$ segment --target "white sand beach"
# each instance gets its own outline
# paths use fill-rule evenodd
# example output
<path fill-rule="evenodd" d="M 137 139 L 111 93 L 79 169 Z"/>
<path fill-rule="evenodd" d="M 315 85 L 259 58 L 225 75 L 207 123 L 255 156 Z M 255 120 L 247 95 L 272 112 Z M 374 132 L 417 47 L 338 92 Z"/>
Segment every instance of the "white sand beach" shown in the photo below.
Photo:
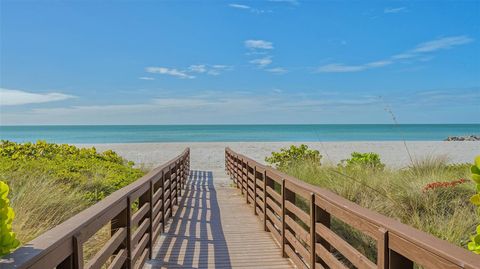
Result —
<path fill-rule="evenodd" d="M 186 147 L 191 147 L 192 169 L 203 169 L 216 170 L 224 168 L 224 150 L 227 146 L 256 160 L 263 163 L 266 156 L 270 155 L 272 151 L 277 151 L 283 147 L 287 147 L 293 144 L 298 145 L 303 142 L 193 142 L 191 143 L 141 143 L 119 144 L 82 144 L 78 146 L 94 146 L 100 151 L 112 149 L 127 159 L 148 166 L 154 166 L 163 163 L 178 154 Z M 385 141 L 379 142 L 369 141 L 367 142 L 304 142 L 311 148 L 319 150 L 323 156 L 322 162 L 337 164 L 340 160 L 348 158 L 353 151 L 366 152 L 375 152 L 380 154 L 382 160 L 388 167 L 397 168 L 408 166 L 411 162 L 403 141 Z M 429 141 L 411 141 L 405 143 L 414 159 L 420 159 L 435 156 L 443 156 L 453 163 L 472 162 L 475 156 L 480 154 L 480 141 L 461 141 L 457 142 Z"/>

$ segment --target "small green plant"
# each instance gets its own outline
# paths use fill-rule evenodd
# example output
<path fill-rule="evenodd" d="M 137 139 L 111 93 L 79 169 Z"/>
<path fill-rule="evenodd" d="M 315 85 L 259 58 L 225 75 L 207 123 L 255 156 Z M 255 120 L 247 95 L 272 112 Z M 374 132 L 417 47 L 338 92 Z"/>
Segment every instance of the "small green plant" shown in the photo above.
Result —
<path fill-rule="evenodd" d="M 382 170 L 386 166 L 381 162 L 379 154 L 371 152 L 369 153 L 365 153 L 353 152 L 350 159 L 342 160 L 342 162 L 338 165 L 341 166 L 348 168 L 346 169 L 365 168 L 369 168 L 373 169 Z"/>
<path fill-rule="evenodd" d="M 270 157 L 266 157 L 265 160 L 268 163 L 274 165 L 279 169 L 284 169 L 290 166 L 295 163 L 305 161 L 309 161 L 316 164 L 320 165 L 320 161 L 322 157 L 318 150 L 308 149 L 307 145 L 303 144 L 299 146 L 291 145 L 290 148 L 284 148 L 280 149 L 280 152 L 272 152 L 272 155 Z"/>
<path fill-rule="evenodd" d="M 9 253 L 13 249 L 19 245 L 19 241 L 16 239 L 16 235 L 12 231 L 12 223 L 14 216 L 14 211 L 10 206 L 10 202 L 8 198 L 9 188 L 7 184 L 0 180 L 0 257 Z"/>
<path fill-rule="evenodd" d="M 475 158 L 475 162 L 474 163 L 471 167 L 472 180 L 476 183 L 476 189 L 477 193 L 470 198 L 470 200 L 475 206 L 479 207 L 477 210 L 477 214 L 480 216 L 480 155 Z M 479 224 L 476 228 L 476 235 L 471 236 L 471 240 L 468 244 L 468 249 L 473 252 L 477 254 L 480 254 L 480 226 Z"/>

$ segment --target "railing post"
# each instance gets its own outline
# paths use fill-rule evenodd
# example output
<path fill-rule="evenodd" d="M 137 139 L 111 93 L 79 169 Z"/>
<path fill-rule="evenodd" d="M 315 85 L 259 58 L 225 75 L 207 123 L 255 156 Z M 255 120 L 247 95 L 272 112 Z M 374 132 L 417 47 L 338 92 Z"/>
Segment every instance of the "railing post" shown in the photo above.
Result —
<path fill-rule="evenodd" d="M 325 227 L 330 228 L 331 222 L 331 218 L 330 213 L 329 213 L 323 209 L 318 206 L 315 205 L 315 217 L 316 223 L 320 223 L 324 225 Z M 316 240 L 315 241 L 320 244 L 326 249 L 331 252 L 331 246 L 329 242 L 320 236 L 316 236 Z M 320 262 L 323 266 L 327 266 L 326 265 L 322 259 L 317 259 L 317 262 Z"/>
<path fill-rule="evenodd" d="M 249 204 L 249 191 L 248 193 L 249 187 L 249 177 L 248 175 L 249 171 L 249 167 L 248 162 L 249 161 L 245 162 L 244 161 L 245 167 L 246 172 L 244 172 L 245 186 L 245 191 L 246 203 Z"/>
<path fill-rule="evenodd" d="M 310 197 L 310 221 L 311 219 L 310 226 L 310 255 L 311 253 L 310 260 L 310 269 L 314 269 L 316 264 L 316 248 L 315 250 L 316 242 L 316 215 L 315 217 L 316 212 L 315 207 L 316 209 L 315 200 L 315 194 L 311 192 Z"/>
<path fill-rule="evenodd" d="M 176 163 L 176 168 L 175 166 L 176 176 L 176 196 L 177 196 L 176 200 L 178 201 L 176 203 L 178 206 L 179 202 L 179 198 L 181 195 L 181 183 L 180 166 L 180 162 Z"/>
<path fill-rule="evenodd" d="M 145 219 L 149 218 L 149 226 L 147 230 L 149 234 L 149 253 L 151 253 L 153 248 L 152 247 L 152 241 L 153 241 L 152 237 L 152 233 L 153 229 L 152 230 L 153 218 L 153 208 L 152 204 L 153 198 L 153 192 L 152 194 L 153 188 L 153 182 L 151 179 L 149 183 L 149 187 L 148 191 L 141 195 L 139 199 L 139 208 L 140 208 L 147 203 L 149 203 L 149 209 L 147 214 L 139 221 L 139 226 Z"/>
<path fill-rule="evenodd" d="M 398 253 L 391 249 L 389 249 L 389 269 L 413 269 L 413 262 L 407 258 Z"/>
<path fill-rule="evenodd" d="M 267 183 L 266 168 L 263 173 L 263 200 L 264 204 L 263 209 L 264 216 L 263 217 L 263 221 L 264 231 L 268 231 L 267 226 L 267 199 Z"/>
<path fill-rule="evenodd" d="M 81 241 L 80 240 L 78 235 L 74 235 L 73 238 L 73 268 L 76 269 L 83 269 L 84 265 L 83 250 L 83 245 Z"/>
<path fill-rule="evenodd" d="M 170 215 L 166 217 L 171 218 L 169 217 L 173 216 L 173 197 L 174 199 L 172 184 L 173 186 L 172 169 L 171 165 L 169 165 L 169 174 L 168 172 L 169 181 L 170 199 L 170 205 L 169 203 L 170 211 Z"/>
<path fill-rule="evenodd" d="M 126 248 L 127 258 L 125 263 L 122 269 L 130 269 L 134 266 L 131 258 L 132 256 L 131 241 L 131 200 L 129 195 L 126 200 L 127 203 L 126 208 L 115 217 L 111 221 L 111 236 L 120 228 L 126 227 L 127 235 L 125 240 L 116 252 L 117 253 L 122 248 Z M 83 258 L 82 261 L 83 263 Z"/>
<path fill-rule="evenodd" d="M 153 180 L 150 180 L 149 202 L 150 207 L 149 208 L 149 214 L 150 222 L 148 231 L 149 233 L 149 259 L 152 259 L 153 245 L 153 240 L 154 242 L 153 235 L 153 231 L 154 233 L 153 226 L 154 217 L 153 214 L 153 203 L 154 187 Z"/>
<path fill-rule="evenodd" d="M 285 204 L 286 197 L 285 192 L 286 188 L 285 187 L 285 179 L 282 179 L 281 188 L 281 195 L 282 199 L 281 208 L 282 212 L 281 219 L 282 225 L 281 229 L 282 243 L 281 249 L 283 258 L 287 257 L 286 253 L 285 252 L 286 239 L 285 234 L 285 227 L 286 229 L 285 220 L 286 211 Z"/>
<path fill-rule="evenodd" d="M 160 201 L 162 203 L 161 205 L 162 223 L 161 222 L 162 227 L 161 229 L 162 233 L 165 233 L 165 226 L 166 222 L 165 217 L 165 187 L 164 183 L 165 179 L 165 174 L 164 170 L 162 170 L 161 179 L 161 187 L 162 189 Z"/>
<path fill-rule="evenodd" d="M 388 232 L 385 228 L 379 228 L 380 237 L 377 242 L 377 265 L 379 269 L 388 269 L 389 263 Z"/>
<path fill-rule="evenodd" d="M 56 269 L 73 269 L 73 253 L 69 256 L 63 261 L 58 265 L 57 264 Z"/>
<path fill-rule="evenodd" d="M 256 211 L 257 205 L 257 177 L 256 166 L 255 164 L 253 168 L 254 182 L 253 180 L 254 186 L 254 194 L 253 203 L 254 211 L 254 215 L 257 215 L 257 209 Z"/>

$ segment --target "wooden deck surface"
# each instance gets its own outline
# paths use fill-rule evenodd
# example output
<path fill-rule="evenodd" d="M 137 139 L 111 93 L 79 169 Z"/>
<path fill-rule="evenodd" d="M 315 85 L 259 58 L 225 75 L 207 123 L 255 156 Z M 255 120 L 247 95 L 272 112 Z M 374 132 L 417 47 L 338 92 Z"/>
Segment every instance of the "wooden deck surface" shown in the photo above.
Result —
<path fill-rule="evenodd" d="M 241 196 L 239 191 L 232 186 L 230 181 L 223 171 L 192 171 L 186 186 L 186 192 L 181 200 L 172 222 L 167 226 L 165 232 L 159 239 L 154 247 L 152 260 L 148 261 L 144 268 L 279 268 L 294 268 L 289 259 L 282 258 L 280 249 L 269 233 L 263 231 L 263 227 L 258 218 L 254 217 L 252 207 L 245 205 L 245 198 Z"/>

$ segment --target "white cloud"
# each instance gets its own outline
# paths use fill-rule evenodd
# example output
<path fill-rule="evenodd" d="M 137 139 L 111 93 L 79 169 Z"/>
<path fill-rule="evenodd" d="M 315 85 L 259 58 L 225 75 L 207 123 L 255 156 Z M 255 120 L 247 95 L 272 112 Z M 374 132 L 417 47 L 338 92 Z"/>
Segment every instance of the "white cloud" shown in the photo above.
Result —
<path fill-rule="evenodd" d="M 188 68 L 189 72 L 211 75 L 216 76 L 221 74 L 222 72 L 231 70 L 233 68 L 230 66 L 226 65 L 214 64 L 216 65 L 198 64 L 196 65 L 190 65 Z"/>
<path fill-rule="evenodd" d="M 204 64 L 200 64 L 198 65 L 190 65 L 188 69 L 192 72 L 200 73 L 204 73 L 207 72 L 206 66 Z"/>
<path fill-rule="evenodd" d="M 143 76 L 145 77 L 139 77 L 139 79 L 144 80 L 155 80 L 155 78 L 151 77 L 147 77 Z"/>
<path fill-rule="evenodd" d="M 334 63 L 321 66 L 315 71 L 320 72 L 356 72 L 363 71 L 368 69 L 384 67 L 400 61 L 404 63 L 407 59 L 424 62 L 432 60 L 433 56 L 425 54 L 434 52 L 438 50 L 446 49 L 450 49 L 456 46 L 467 44 L 473 42 L 473 39 L 466 36 L 452 36 L 429 41 L 418 44 L 415 48 L 399 54 L 396 54 L 386 59 L 355 65 L 347 65 L 339 63 Z"/>
<path fill-rule="evenodd" d="M 393 63 L 393 61 L 387 60 L 380 60 L 382 61 L 377 61 L 368 63 L 364 66 L 373 68 L 376 67 L 381 67 L 389 65 Z"/>
<path fill-rule="evenodd" d="M 445 49 L 449 49 L 455 46 L 471 43 L 474 40 L 466 36 L 454 36 L 452 37 L 447 37 L 434 40 L 422 43 L 417 46 L 413 51 L 414 52 L 421 52 L 419 53 L 428 52 L 432 52 L 438 50 Z"/>
<path fill-rule="evenodd" d="M 56 92 L 44 93 L 36 93 L 28 92 L 20 90 L 14 90 L 10 89 L 0 88 L 0 106 L 9 106 L 29 104 L 40 103 L 44 103 L 64 100 L 72 98 L 75 98 L 75 96 L 65 94 Z"/>
<path fill-rule="evenodd" d="M 184 71 L 181 71 L 176 69 L 172 69 L 164 67 L 148 67 L 144 70 L 149 73 L 159 74 L 168 75 L 181 78 L 184 79 L 192 79 L 196 77 L 191 75 L 190 75 Z"/>
<path fill-rule="evenodd" d="M 352 66 L 346 65 L 339 63 L 333 63 L 335 64 L 330 64 L 324 65 L 318 68 L 317 71 L 318 72 L 356 72 L 365 70 L 367 67 L 363 65 L 356 66 Z"/>
<path fill-rule="evenodd" d="M 288 72 L 289 71 L 284 68 L 280 67 L 276 67 L 274 68 L 266 69 L 266 71 L 277 74 L 283 74 Z"/>
<path fill-rule="evenodd" d="M 267 41 L 263 40 L 246 40 L 244 43 L 247 48 L 252 49 L 272 49 L 274 48 L 272 42 Z"/>
<path fill-rule="evenodd" d="M 193 64 L 184 70 L 180 70 L 172 68 L 160 67 L 147 67 L 145 70 L 150 73 L 156 74 L 160 74 L 173 76 L 184 79 L 191 79 L 195 78 L 194 74 L 204 74 L 216 76 L 221 74 L 222 72 L 232 70 L 233 66 L 216 64 L 215 65 L 201 64 Z M 155 78 L 146 77 L 142 77 L 139 79 L 152 80 Z"/>
<path fill-rule="evenodd" d="M 257 67 L 262 68 L 263 68 L 268 65 L 272 63 L 271 57 L 269 56 L 265 57 L 256 59 L 250 61 L 250 63 L 257 65 Z"/>
<path fill-rule="evenodd" d="M 384 13 L 388 14 L 395 13 L 399 13 L 408 11 L 409 10 L 405 7 L 399 7 L 395 8 L 386 8 L 384 9 Z"/>
<path fill-rule="evenodd" d="M 230 7 L 240 9 L 250 9 L 250 6 L 239 4 L 229 4 Z"/>

